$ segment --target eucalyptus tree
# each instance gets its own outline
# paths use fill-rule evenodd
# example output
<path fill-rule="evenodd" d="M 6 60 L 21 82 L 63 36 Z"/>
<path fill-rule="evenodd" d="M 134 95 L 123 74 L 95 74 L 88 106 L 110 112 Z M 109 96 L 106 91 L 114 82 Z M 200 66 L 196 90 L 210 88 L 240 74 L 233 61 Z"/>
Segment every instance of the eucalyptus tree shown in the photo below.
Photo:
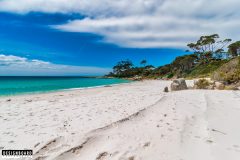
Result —
<path fill-rule="evenodd" d="M 145 67 L 147 63 L 147 61 L 145 60 L 143 60 L 140 62 L 141 66 L 142 64 L 144 68 Z"/>
<path fill-rule="evenodd" d="M 132 75 L 132 71 L 133 65 L 132 61 L 128 60 L 123 60 L 125 61 L 121 61 L 117 63 L 118 64 L 114 66 L 113 69 L 113 73 L 118 77 L 128 77 Z"/>
<path fill-rule="evenodd" d="M 176 74 L 181 75 L 186 72 L 190 71 L 195 65 L 196 64 L 197 56 L 194 54 L 189 54 L 191 55 L 186 55 L 177 57 L 172 63 L 171 65 L 172 69 Z"/>
<path fill-rule="evenodd" d="M 230 56 L 234 58 L 235 57 L 239 56 L 240 54 L 240 41 L 236 41 L 238 42 L 235 42 L 229 45 L 228 48 L 228 52 Z"/>
<path fill-rule="evenodd" d="M 201 36 L 199 40 L 198 41 L 194 43 L 190 43 L 187 45 L 194 53 L 198 58 L 198 62 L 203 63 L 203 64 L 208 63 L 213 59 L 222 58 L 222 56 L 224 52 L 225 47 L 231 42 L 231 39 L 218 40 L 220 39 L 220 38 L 218 34 L 213 34 L 211 35 L 205 36 Z"/>

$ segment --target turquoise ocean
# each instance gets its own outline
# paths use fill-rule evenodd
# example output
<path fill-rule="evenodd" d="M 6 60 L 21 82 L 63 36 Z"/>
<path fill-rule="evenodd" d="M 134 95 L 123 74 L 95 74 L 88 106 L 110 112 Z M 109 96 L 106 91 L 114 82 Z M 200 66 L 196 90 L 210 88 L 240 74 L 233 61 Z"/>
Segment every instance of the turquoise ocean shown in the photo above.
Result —
<path fill-rule="evenodd" d="M 57 91 L 62 90 L 69 89 L 82 88 L 93 87 L 109 85 L 116 84 L 126 83 L 130 82 L 128 80 L 118 79 L 112 79 L 96 78 L 74 77 L 1 77 L 0 75 L 0 96 L 4 96 L 21 94 L 38 93 Z"/>

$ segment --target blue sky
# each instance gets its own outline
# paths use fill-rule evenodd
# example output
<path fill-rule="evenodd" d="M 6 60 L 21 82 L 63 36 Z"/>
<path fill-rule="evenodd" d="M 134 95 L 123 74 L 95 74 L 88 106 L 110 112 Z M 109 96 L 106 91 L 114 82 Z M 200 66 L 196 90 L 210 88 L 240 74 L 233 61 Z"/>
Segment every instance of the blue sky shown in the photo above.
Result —
<path fill-rule="evenodd" d="M 230 0 L 227 4 L 224 0 L 219 0 L 215 3 L 204 0 L 182 0 L 187 2 L 185 3 L 179 0 L 166 1 L 164 0 L 139 0 L 135 1 L 130 4 L 127 0 L 118 1 L 108 0 L 99 1 L 95 0 L 51 0 L 47 1 L 43 0 L 0 0 L 0 75 L 102 75 L 110 71 L 112 66 L 120 60 L 129 59 L 138 65 L 142 59 L 146 59 L 148 63 L 157 66 L 163 65 L 169 63 L 177 56 L 185 54 L 186 44 L 197 39 L 200 35 L 207 34 L 218 33 L 225 38 L 238 39 L 240 22 L 236 21 L 240 16 L 239 8 L 235 6 L 240 3 L 235 0 Z M 197 11 L 202 8 L 202 12 Z"/>

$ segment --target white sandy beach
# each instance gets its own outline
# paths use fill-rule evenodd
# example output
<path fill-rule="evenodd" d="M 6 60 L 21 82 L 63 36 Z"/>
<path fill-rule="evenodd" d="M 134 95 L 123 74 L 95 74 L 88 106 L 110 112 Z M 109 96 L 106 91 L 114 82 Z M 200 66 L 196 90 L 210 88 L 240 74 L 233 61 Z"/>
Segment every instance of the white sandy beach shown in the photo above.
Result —
<path fill-rule="evenodd" d="M 170 81 L 157 81 L 151 81 L 137 82 L 115 86 L 80 90 L 76 90 L 43 94 L 26 95 L 6 97 L 0 98 L 0 149 L 33 149 L 35 159 L 80 160 L 240 160 L 240 91 L 190 90 L 164 93 L 163 88 L 170 85 Z"/>

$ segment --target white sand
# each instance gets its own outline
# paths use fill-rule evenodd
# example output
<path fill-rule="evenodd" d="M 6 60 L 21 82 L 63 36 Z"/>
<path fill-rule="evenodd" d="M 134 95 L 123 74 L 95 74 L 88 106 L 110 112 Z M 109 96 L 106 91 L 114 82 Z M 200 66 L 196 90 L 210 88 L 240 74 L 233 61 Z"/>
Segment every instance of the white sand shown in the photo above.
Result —
<path fill-rule="evenodd" d="M 170 82 L 166 81 L 145 81 L 111 87 L 108 87 L 60 92 L 44 94 L 26 95 L 0 98 L 0 149 L 33 149 L 34 153 L 34 158 L 45 159 L 76 160 L 240 160 L 240 91 L 222 91 L 190 90 L 166 93 L 162 92 L 165 86 L 169 86 Z"/>

